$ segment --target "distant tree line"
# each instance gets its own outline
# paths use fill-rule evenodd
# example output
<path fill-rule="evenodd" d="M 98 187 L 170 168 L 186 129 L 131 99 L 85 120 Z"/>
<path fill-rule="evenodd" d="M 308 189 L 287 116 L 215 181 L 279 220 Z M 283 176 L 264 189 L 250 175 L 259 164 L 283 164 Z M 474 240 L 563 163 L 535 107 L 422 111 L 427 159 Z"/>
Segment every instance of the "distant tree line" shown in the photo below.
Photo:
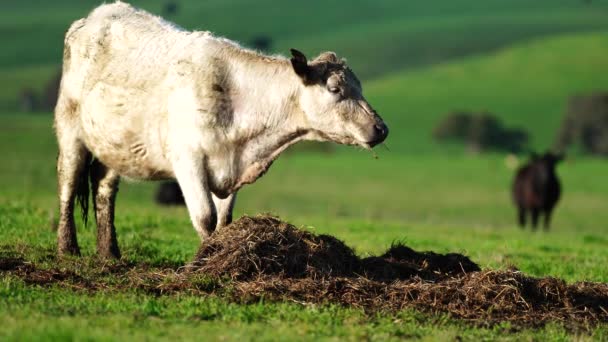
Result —
<path fill-rule="evenodd" d="M 569 100 L 567 112 L 563 120 L 559 131 L 556 138 L 555 144 L 557 149 L 563 150 L 572 145 L 577 145 L 585 152 L 595 155 L 608 156 L 608 92 L 602 92 L 593 94 L 573 97 Z"/>
<path fill-rule="evenodd" d="M 505 127 L 496 116 L 488 112 L 475 113 L 464 111 L 456 111 L 448 114 L 441 119 L 434 128 L 432 137 L 441 142 L 460 142 L 466 144 L 470 152 L 481 152 L 490 150 L 511 152 L 516 153 L 529 150 L 528 144 L 529 136 L 527 132 L 520 128 Z M 574 96 L 569 99 L 567 109 L 555 139 L 553 149 L 557 151 L 564 151 L 572 146 L 578 147 L 581 151 L 592 155 L 603 156 L 608 156 L 608 92 L 599 92 L 590 94 Z"/>
<path fill-rule="evenodd" d="M 441 142 L 452 141 L 465 143 L 471 152 L 479 152 L 491 150 L 514 152 L 520 152 L 526 149 L 528 141 L 528 134 L 522 129 L 505 127 L 501 121 L 492 114 L 487 112 L 475 113 L 459 111 L 450 113 L 437 124 L 433 132 L 434 138 Z"/>
<path fill-rule="evenodd" d="M 19 104 L 19 109 L 24 112 L 42 111 L 47 112 L 53 111 L 57 101 L 58 94 L 61 78 L 61 71 L 58 71 L 51 79 L 47 81 L 40 93 L 39 93 L 32 88 L 28 87 L 21 89 L 18 100 Z"/>

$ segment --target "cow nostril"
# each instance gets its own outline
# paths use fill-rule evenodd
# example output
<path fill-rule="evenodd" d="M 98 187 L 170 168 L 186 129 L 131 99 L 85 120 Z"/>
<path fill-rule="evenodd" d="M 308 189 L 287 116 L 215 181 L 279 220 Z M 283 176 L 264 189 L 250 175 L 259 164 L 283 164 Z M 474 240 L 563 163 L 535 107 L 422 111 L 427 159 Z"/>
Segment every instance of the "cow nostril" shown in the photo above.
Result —
<path fill-rule="evenodd" d="M 382 124 L 375 124 L 374 127 L 376 131 L 382 135 L 383 135 L 387 132 L 387 128 L 386 125 Z"/>

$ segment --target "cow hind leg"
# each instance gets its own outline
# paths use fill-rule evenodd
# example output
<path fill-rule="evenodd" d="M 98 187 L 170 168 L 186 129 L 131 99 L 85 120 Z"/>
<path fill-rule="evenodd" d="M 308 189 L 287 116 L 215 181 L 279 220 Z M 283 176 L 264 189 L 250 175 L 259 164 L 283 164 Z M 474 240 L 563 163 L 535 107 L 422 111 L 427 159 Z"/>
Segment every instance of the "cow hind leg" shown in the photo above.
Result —
<path fill-rule="evenodd" d="M 73 130 L 64 130 L 58 125 L 57 130 L 58 136 L 59 154 L 57 160 L 58 191 L 59 199 L 60 215 L 58 227 L 58 251 L 59 255 L 80 255 L 80 250 L 77 241 L 76 228 L 74 220 L 74 204 L 76 196 L 79 196 L 85 220 L 88 210 L 88 165 L 90 162 L 90 154 L 84 145 L 75 135 Z"/>
<path fill-rule="evenodd" d="M 227 198 L 223 199 L 218 198 L 217 196 L 213 195 L 213 200 L 217 213 L 217 219 L 216 230 L 228 225 L 232 222 L 232 214 L 236 198 L 236 194 L 230 194 Z"/>
<path fill-rule="evenodd" d="M 113 170 L 108 168 L 96 159 L 91 166 L 91 180 L 97 229 L 97 255 L 103 258 L 119 258 L 121 256 L 117 241 L 114 223 L 115 201 L 119 183 L 119 175 Z"/>

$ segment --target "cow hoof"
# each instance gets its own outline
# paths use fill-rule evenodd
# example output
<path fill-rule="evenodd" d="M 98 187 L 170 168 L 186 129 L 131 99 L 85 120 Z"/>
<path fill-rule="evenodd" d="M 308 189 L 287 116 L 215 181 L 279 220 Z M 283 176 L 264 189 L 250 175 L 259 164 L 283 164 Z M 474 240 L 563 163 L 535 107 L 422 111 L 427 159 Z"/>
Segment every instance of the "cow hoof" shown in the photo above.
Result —
<path fill-rule="evenodd" d="M 58 246 L 58 255 L 61 256 L 81 256 L 80 250 L 77 244 L 67 244 L 63 245 Z"/>
<path fill-rule="evenodd" d="M 115 260 L 121 259 L 121 254 L 118 248 L 113 248 L 109 249 L 99 250 L 97 252 L 98 257 L 104 259 L 117 259 Z"/>

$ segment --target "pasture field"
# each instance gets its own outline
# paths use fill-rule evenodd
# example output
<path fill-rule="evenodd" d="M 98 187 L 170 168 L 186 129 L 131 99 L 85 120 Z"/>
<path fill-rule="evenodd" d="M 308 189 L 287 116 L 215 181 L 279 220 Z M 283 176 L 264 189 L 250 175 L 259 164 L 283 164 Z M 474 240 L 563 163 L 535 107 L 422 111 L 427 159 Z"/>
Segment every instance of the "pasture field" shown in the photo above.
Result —
<path fill-rule="evenodd" d="M 454 109 L 489 110 L 509 124 L 529 130 L 534 149 L 550 148 L 569 95 L 608 88 L 608 26 L 606 1 L 594 1 L 591 6 L 575 0 L 501 1 L 473 0 L 420 2 L 383 0 L 377 2 L 355 1 L 346 8 L 338 2 L 316 0 L 305 2 L 180 0 L 181 11 L 172 19 L 188 28 L 209 29 L 245 43 L 261 33 L 273 37 L 275 52 L 297 47 L 311 54 L 330 49 L 347 56 L 353 68 L 364 80 L 365 94 L 392 129 L 386 147 L 378 146 L 374 154 L 341 147 L 328 154 L 298 153 L 283 155 L 263 178 L 239 192 L 235 216 L 269 212 L 312 232 L 336 235 L 363 256 L 380 253 L 397 240 L 417 250 L 464 253 L 483 269 L 504 269 L 514 266 L 528 275 L 560 277 L 570 283 L 581 281 L 608 282 L 608 226 L 608 165 L 605 160 L 585 157 L 574 150 L 558 168 L 565 194 L 556 211 L 551 232 L 521 230 L 516 226 L 509 190 L 513 170 L 507 167 L 504 154 L 466 155 L 462 146 L 442 146 L 431 141 L 431 129 L 441 116 Z M 30 0 L 3 3 L 0 15 L 0 39 L 5 53 L 0 54 L 0 260 L 0 340 L 226 339 L 231 340 L 393 340 L 407 338 L 429 340 L 537 340 L 608 339 L 608 325 L 582 332 L 551 325 L 538 329 L 520 329 L 507 324 L 482 328 L 442 315 L 429 315 L 410 309 L 394 314 L 384 313 L 368 314 L 353 307 L 265 301 L 240 303 L 216 295 L 200 296 L 185 292 L 167 295 L 126 288 L 118 275 L 100 270 L 124 267 L 145 270 L 175 270 L 192 259 L 200 243 L 184 207 L 166 208 L 153 204 L 154 183 L 122 182 L 117 200 L 116 225 L 124 260 L 118 263 L 95 258 L 95 226 L 76 221 L 83 258 L 55 258 L 56 181 L 55 174 L 56 145 L 49 113 L 16 113 L 16 97 L 22 87 L 40 88 L 59 68 L 62 36 L 69 22 L 86 14 L 98 1 L 57 0 L 45 5 Z M 21 257 L 42 269 L 57 269 L 113 286 L 92 291 L 76 287 L 34 285 L 3 269 L 12 257 Z M 135 5 L 159 13 L 164 0 L 133 1 Z M 199 286 L 214 286 L 202 278 Z"/>
<path fill-rule="evenodd" d="M 529 275 L 561 277 L 570 282 L 585 280 L 607 282 L 608 240 L 605 236 L 605 224 L 608 220 L 608 184 L 601 180 L 607 169 L 603 161 L 575 157 L 559 167 L 566 194 L 555 215 L 553 228 L 549 233 L 522 231 L 515 226 L 515 214 L 510 204 L 508 190 L 511 174 L 501 155 L 471 156 L 442 154 L 405 156 L 379 151 L 379 160 L 362 150 L 328 155 L 302 154 L 282 157 L 265 177 L 240 193 L 236 215 L 269 211 L 313 232 L 333 234 L 353 247 L 363 256 L 385 250 L 393 241 L 402 241 L 414 249 L 464 253 L 483 268 L 506 268 L 514 265 Z M 91 292 L 70 288 L 27 285 L 19 277 L 4 275 L 0 277 L 0 318 L 5 324 L 0 334 L 9 339 L 105 339 L 128 338 L 198 339 L 202 338 L 255 339 L 395 339 L 405 337 L 431 339 L 543 339 L 566 340 L 575 336 L 558 326 L 549 326 L 539 330 L 514 330 L 508 324 L 490 328 L 476 328 L 444 316 L 429 316 L 409 309 L 396 315 L 382 314 L 367 315 L 360 310 L 335 306 L 305 306 L 295 303 L 235 303 L 213 296 L 203 297 L 185 294 L 162 296 L 129 289 Z M 12 142 L 1 147 L 3 156 L 0 203 L 0 257 L 22 256 L 42 268 L 59 268 L 84 276 L 113 264 L 94 258 L 95 228 L 79 226 L 79 238 L 84 255 L 82 260 L 58 260 L 54 257 L 55 239 L 52 223 L 55 210 L 55 146 L 49 116 L 7 116 L 0 118 L 3 140 Z M 190 225 L 185 208 L 160 208 L 152 203 L 153 183 L 123 183 L 118 198 L 116 225 L 125 261 L 134 265 L 175 269 L 192 259 L 198 245 L 198 238 Z M 592 332 L 594 338 L 607 338 L 608 329 L 601 327 Z M 111 273 L 101 277 L 106 281 L 120 283 Z"/>

